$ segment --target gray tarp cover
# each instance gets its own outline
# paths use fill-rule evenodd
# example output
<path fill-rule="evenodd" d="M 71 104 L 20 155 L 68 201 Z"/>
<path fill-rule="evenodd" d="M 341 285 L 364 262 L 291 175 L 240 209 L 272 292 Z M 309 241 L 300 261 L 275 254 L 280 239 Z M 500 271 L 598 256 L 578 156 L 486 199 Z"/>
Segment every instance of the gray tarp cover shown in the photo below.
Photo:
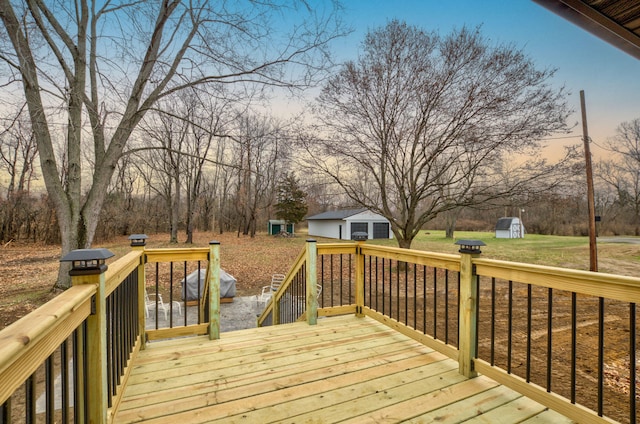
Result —
<path fill-rule="evenodd" d="M 200 298 L 202 294 L 204 286 L 206 274 L 206 269 L 201 269 L 193 272 L 187 276 L 185 285 L 185 279 L 181 280 L 182 292 L 182 298 L 189 301 L 190 300 L 196 300 Z M 228 297 L 226 298 L 234 297 L 236 293 L 236 279 L 231 275 L 220 269 L 220 298 Z M 200 283 L 200 291 L 198 294 L 198 276 Z M 185 298 L 185 288 L 186 290 L 186 299 Z"/>

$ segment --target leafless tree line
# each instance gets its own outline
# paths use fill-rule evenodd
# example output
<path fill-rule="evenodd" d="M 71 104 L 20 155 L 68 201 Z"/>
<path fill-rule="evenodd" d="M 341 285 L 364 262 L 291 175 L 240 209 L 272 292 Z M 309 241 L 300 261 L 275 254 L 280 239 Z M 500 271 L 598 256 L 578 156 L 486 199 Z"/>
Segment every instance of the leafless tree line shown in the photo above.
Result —
<path fill-rule="evenodd" d="M 146 118 L 139 136 L 119 162 L 109 188 L 96 232 L 97 240 L 135 233 L 169 233 L 172 242 L 191 242 L 195 231 L 235 232 L 250 236 L 266 228 L 266 220 L 273 217 L 277 182 L 284 174 L 296 168 L 293 159 L 296 147 L 291 141 L 295 139 L 290 124 L 246 109 L 236 110 L 226 104 L 201 103 L 197 98 L 184 96 L 155 111 Z M 0 243 L 16 240 L 59 244 L 60 237 L 53 205 L 40 188 L 40 177 L 35 166 L 38 156 L 28 124 L 20 108 L 13 118 L 7 120 L 0 134 L 1 183 L 0 210 Z M 527 196 L 505 197 L 484 207 L 462 208 L 455 213 L 455 230 L 491 230 L 499 217 L 521 215 L 529 233 L 561 235 L 588 235 L 588 228 L 584 174 L 580 166 L 566 173 L 574 176 L 552 191 L 536 192 L 532 189 Z M 620 124 L 615 137 L 607 141 L 612 157 L 597 162 L 596 212 L 602 218 L 597 227 L 600 235 L 638 235 L 640 196 L 638 177 L 640 173 L 640 119 Z M 305 174 L 299 174 L 307 195 L 311 214 L 335 207 L 351 206 L 337 187 Z M 443 214 L 428 223 L 427 228 L 445 228 L 452 223 L 449 215 Z"/>

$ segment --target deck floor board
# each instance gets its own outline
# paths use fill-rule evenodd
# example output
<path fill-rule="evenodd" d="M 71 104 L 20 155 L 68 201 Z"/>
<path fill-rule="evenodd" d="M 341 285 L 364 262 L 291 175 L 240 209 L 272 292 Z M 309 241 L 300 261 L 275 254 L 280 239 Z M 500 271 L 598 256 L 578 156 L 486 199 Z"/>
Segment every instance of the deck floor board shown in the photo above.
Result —
<path fill-rule="evenodd" d="M 344 422 L 360 423 L 429 422 L 457 423 L 470 419 L 474 422 L 518 422 L 524 420 L 533 423 L 555 422 L 563 417 L 485 377 L 468 380 L 458 373 L 455 361 L 371 319 L 347 316 L 320 319 L 315 327 L 300 323 L 223 333 L 220 340 L 210 341 L 204 336 L 150 343 L 136 358 L 128 384 L 114 422 L 186 423 L 233 422 L 323 423 Z"/>

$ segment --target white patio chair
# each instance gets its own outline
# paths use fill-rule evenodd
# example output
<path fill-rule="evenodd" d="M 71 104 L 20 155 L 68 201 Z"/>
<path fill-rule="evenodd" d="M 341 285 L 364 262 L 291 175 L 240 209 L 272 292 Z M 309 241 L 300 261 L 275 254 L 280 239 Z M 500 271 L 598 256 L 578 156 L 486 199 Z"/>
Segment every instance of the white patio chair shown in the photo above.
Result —
<path fill-rule="evenodd" d="M 162 311 L 164 315 L 165 320 L 168 320 L 168 315 L 171 311 L 170 306 L 166 305 L 163 301 L 161 294 L 157 294 L 157 300 L 155 294 L 150 295 L 145 291 L 145 309 L 146 317 L 148 318 L 151 310 L 155 310 L 157 306 L 158 311 Z M 177 301 L 172 301 L 173 307 L 178 310 L 178 314 L 182 317 L 181 304 Z"/>
<path fill-rule="evenodd" d="M 284 281 L 286 277 L 284 274 L 272 274 L 271 283 L 267 286 L 263 286 L 260 294 L 256 296 L 256 301 L 259 307 L 261 304 L 264 308 L 269 301 L 273 295 L 278 289 Z"/>

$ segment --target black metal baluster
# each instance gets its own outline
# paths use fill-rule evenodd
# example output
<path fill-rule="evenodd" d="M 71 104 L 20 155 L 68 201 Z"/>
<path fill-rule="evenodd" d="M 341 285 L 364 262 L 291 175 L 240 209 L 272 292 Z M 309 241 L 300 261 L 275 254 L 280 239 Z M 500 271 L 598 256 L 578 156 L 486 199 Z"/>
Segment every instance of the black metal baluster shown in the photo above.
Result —
<path fill-rule="evenodd" d="M 375 285 L 376 289 L 375 298 L 375 308 L 379 313 L 379 299 L 378 301 L 380 291 L 378 288 L 379 276 L 379 272 L 378 257 L 376 257 L 375 260 Z"/>
<path fill-rule="evenodd" d="M 629 397 L 630 411 L 629 409 L 630 424 L 636 424 L 637 420 L 636 411 L 636 386 L 637 382 L 636 361 L 636 303 L 630 303 L 630 312 L 629 351 L 630 352 L 629 359 L 629 378 L 630 384 L 629 383 L 630 390 Z"/>
<path fill-rule="evenodd" d="M 333 261 L 334 256 L 333 253 L 330 257 L 330 270 L 331 290 L 331 307 L 334 307 L 334 285 L 333 268 L 334 270 Z"/>
<path fill-rule="evenodd" d="M 526 382 L 530 382 L 531 372 L 531 348 L 532 314 L 532 285 L 527 283 L 527 329 L 526 352 Z"/>
<path fill-rule="evenodd" d="M 491 290 L 491 318 L 490 325 L 491 329 L 490 344 L 490 362 L 493 367 L 495 364 L 495 312 L 496 290 L 496 286 L 495 277 L 492 277 Z"/>
<path fill-rule="evenodd" d="M 369 275 L 369 304 L 368 306 L 373 309 L 373 305 L 372 300 L 373 300 L 372 293 L 372 278 L 373 274 L 372 267 L 372 260 L 373 260 L 372 256 L 369 256 L 369 269 L 368 267 Z M 366 260 L 365 258 L 365 262 L 366 264 Z"/>
<path fill-rule="evenodd" d="M 400 261 L 396 261 L 396 321 L 400 322 Z"/>
<path fill-rule="evenodd" d="M 170 270 L 169 293 L 169 328 L 173 328 L 173 291 L 174 269 L 174 262 L 170 262 Z M 186 267 L 186 262 L 185 265 Z"/>
<path fill-rule="evenodd" d="M 114 309 L 115 313 L 113 317 L 113 324 L 117 330 L 114 333 L 117 359 L 116 364 L 116 385 L 114 385 L 114 390 L 113 395 L 115 396 L 117 392 L 117 387 L 121 381 L 121 376 L 123 373 L 125 360 L 124 355 L 125 351 L 124 326 L 125 322 L 124 311 L 125 300 L 124 291 L 122 284 L 116 289 L 116 301 L 114 305 Z"/>
<path fill-rule="evenodd" d="M 508 286 L 508 319 L 507 323 L 508 327 L 507 334 L 508 339 L 507 344 L 507 371 L 510 375 L 511 371 L 512 353 L 512 339 L 513 317 L 513 282 L 509 279 Z"/>
<path fill-rule="evenodd" d="M 444 340 L 446 344 L 448 344 L 449 338 L 449 281 L 449 274 L 448 270 L 444 270 L 445 274 L 445 288 L 444 311 L 445 315 L 444 319 L 445 323 L 445 329 Z"/>
<path fill-rule="evenodd" d="M 107 360 L 106 368 L 107 378 L 107 397 L 109 402 L 108 406 L 111 407 L 110 400 L 111 402 L 111 394 L 114 389 L 113 366 L 113 328 L 111 324 L 113 313 L 112 308 L 113 300 L 113 296 L 108 296 L 105 301 L 106 307 L 106 339 L 107 347 L 106 345 Z"/>
<path fill-rule="evenodd" d="M 382 278 L 382 313 L 384 316 L 385 312 L 385 260 L 386 259 L 382 258 L 381 270 Z"/>
<path fill-rule="evenodd" d="M 480 330 L 479 326 L 480 320 L 480 298 L 481 300 L 480 291 L 480 276 L 476 274 L 476 291 L 477 295 L 476 312 L 476 327 L 475 329 L 476 333 L 475 342 L 475 346 L 476 358 L 479 357 L 479 340 Z M 458 336 L 458 346 L 460 346 L 459 338 L 460 334 Z M 460 299 L 460 294 L 459 297 Z"/>
<path fill-rule="evenodd" d="M 552 351 L 553 325 L 552 327 L 553 311 L 553 289 L 548 287 L 548 313 L 547 322 L 548 326 L 547 331 L 547 371 L 546 386 L 547 392 L 551 392 L 552 376 L 552 359 L 553 355 Z"/>
<path fill-rule="evenodd" d="M 456 346 L 460 347 L 460 335 L 459 329 L 460 323 L 459 319 L 460 315 L 461 300 L 460 295 L 461 280 L 461 276 L 460 272 L 457 272 L 457 290 L 456 313 L 455 315 L 456 319 L 456 324 L 454 327 L 456 330 Z M 478 309 L 478 304 L 479 296 L 476 290 L 476 313 Z M 476 343 L 477 341 L 477 328 L 476 330 Z M 476 321 L 476 327 L 477 325 L 477 319 Z M 475 351 L 477 352 L 477 346 Z"/>
<path fill-rule="evenodd" d="M 343 291 L 344 287 L 343 282 L 343 269 L 344 271 L 343 264 L 343 254 L 340 254 L 340 271 L 339 275 L 340 291 L 340 301 L 339 305 L 341 306 L 344 304 L 343 301 Z"/>
<path fill-rule="evenodd" d="M 427 278 L 427 269 L 426 265 L 423 265 L 423 319 L 423 334 L 426 334 L 427 330 L 426 329 L 426 325 L 427 305 L 427 286 L 426 282 Z"/>
<path fill-rule="evenodd" d="M 204 321 L 201 313 L 200 312 L 200 300 L 204 294 L 204 289 L 203 285 L 206 286 L 207 282 L 202 280 L 200 272 L 202 265 L 201 261 L 198 261 L 198 304 L 196 309 L 198 314 L 198 324 L 202 324 Z M 187 282 L 185 277 L 184 285 L 182 288 L 182 309 L 184 312 L 184 324 L 185 328 L 189 324 L 187 320 Z M 208 274 L 205 270 L 205 279 Z M 209 264 L 207 264 L 207 269 L 209 269 Z M 208 288 L 211 290 L 211 287 Z"/>
<path fill-rule="evenodd" d="M 352 287 L 353 283 L 352 278 L 352 274 L 351 270 L 353 269 L 352 266 L 352 256 L 350 253 L 348 256 L 349 276 L 348 287 L 349 303 L 355 303 L 352 293 Z M 364 274 L 364 270 L 359 270 L 356 272 L 363 272 Z"/>
<path fill-rule="evenodd" d="M 321 257 L 321 271 L 320 273 L 321 285 L 323 288 L 323 296 L 321 299 L 321 307 L 324 307 L 324 293 L 325 291 L 324 286 L 325 288 L 324 279 L 325 271 L 324 260 L 325 256 L 323 254 Z"/>
<path fill-rule="evenodd" d="M 417 264 L 414 263 L 413 266 L 413 311 L 414 317 L 413 328 L 417 330 Z"/>
<path fill-rule="evenodd" d="M 25 383 L 25 423 L 31 423 L 36 422 L 36 404 L 37 400 L 36 395 L 36 378 L 34 373 L 29 377 Z"/>
<path fill-rule="evenodd" d="M 437 339 L 437 271 L 438 271 L 436 267 L 434 267 L 433 282 L 433 335 L 434 339 Z"/>
<path fill-rule="evenodd" d="M 154 310 L 155 318 L 155 329 L 158 329 L 159 319 L 158 303 L 159 297 L 158 298 L 159 292 L 159 262 L 156 262 L 155 288 L 155 306 Z"/>
<path fill-rule="evenodd" d="M 69 422 L 69 391 L 70 387 L 69 382 L 69 365 L 68 350 L 69 348 L 67 339 L 61 343 L 60 350 L 61 386 L 61 418 L 63 423 Z"/>
<path fill-rule="evenodd" d="M 45 413 L 45 421 L 50 424 L 54 424 L 55 401 L 54 403 L 55 398 L 54 381 L 55 380 L 54 373 L 54 362 L 53 355 L 50 355 L 45 361 L 45 398 L 46 402 Z"/>
<path fill-rule="evenodd" d="M 603 416 L 604 378 L 604 298 L 599 296 L 598 319 L 599 334 L 598 339 L 598 387 L 597 412 L 599 416 Z"/>
<path fill-rule="evenodd" d="M 9 397 L 4 403 L 0 405 L 0 424 L 10 424 L 11 422 L 11 414 L 12 416 L 11 409 L 12 411 L 11 404 L 11 397 Z"/>
<path fill-rule="evenodd" d="M 408 266 L 408 262 L 403 262 L 405 270 L 404 276 L 405 294 L 405 319 L 404 321 L 405 325 L 409 325 L 408 318 Z"/>
<path fill-rule="evenodd" d="M 388 266 L 389 272 L 389 305 L 390 309 L 389 313 L 389 317 L 393 317 L 393 268 L 392 261 L 393 260 L 389 259 L 389 268 Z"/>
<path fill-rule="evenodd" d="M 571 372 L 571 389 L 570 400 L 572 404 L 576 404 L 576 370 L 577 340 L 577 296 L 575 292 L 572 292 L 571 313 Z"/>

